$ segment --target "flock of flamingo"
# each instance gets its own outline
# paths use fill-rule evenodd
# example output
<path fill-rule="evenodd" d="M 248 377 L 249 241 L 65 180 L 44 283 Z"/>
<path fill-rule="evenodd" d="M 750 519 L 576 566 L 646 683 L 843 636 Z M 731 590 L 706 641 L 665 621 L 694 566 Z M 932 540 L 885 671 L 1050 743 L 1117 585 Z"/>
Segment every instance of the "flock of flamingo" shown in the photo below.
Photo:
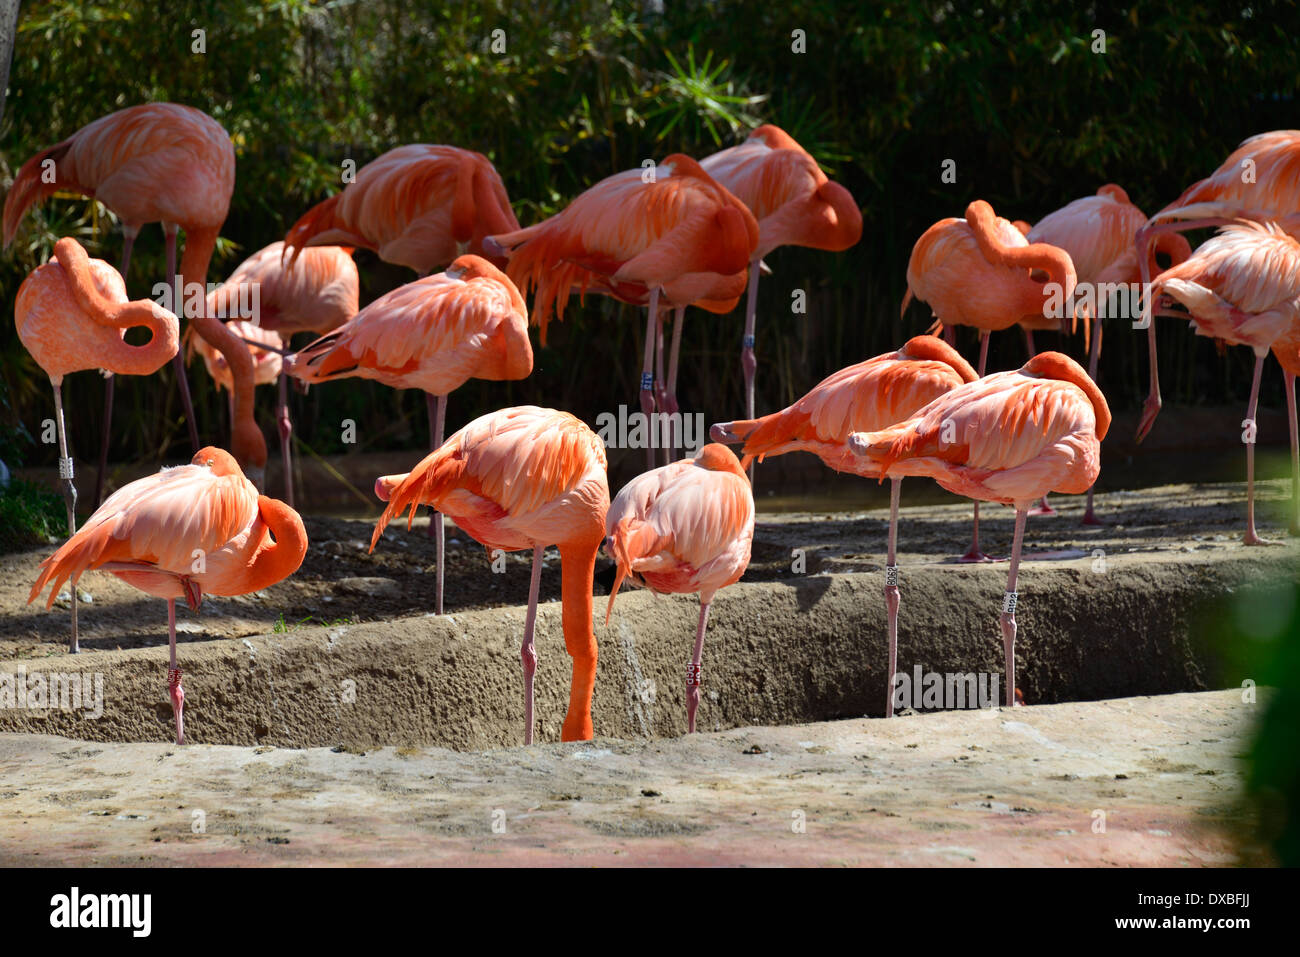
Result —
<path fill-rule="evenodd" d="M 443 613 L 443 514 L 489 549 L 532 550 L 533 562 L 521 657 L 525 688 L 525 743 L 533 740 L 534 631 L 543 550 L 558 545 L 562 566 L 562 627 L 573 675 L 562 740 L 589 739 L 597 654 L 593 623 L 593 574 L 602 546 L 617 565 L 606 621 L 624 579 L 661 593 L 699 593 L 699 624 L 685 683 L 689 730 L 694 732 L 709 605 L 718 590 L 740 579 L 749 562 L 755 519 L 751 462 L 793 451 L 816 453 L 829 468 L 892 482 L 885 582 L 890 715 L 900 599 L 896 550 L 900 483 L 905 476 L 927 477 L 975 503 L 974 541 L 963 561 L 987 561 L 977 539 L 980 501 L 1014 506 L 1014 537 L 1002 614 L 1007 705 L 1015 704 L 1016 585 L 1027 515 L 1048 510 L 1047 493 L 1089 494 L 1086 522 L 1096 523 L 1091 496 L 1111 415 L 1096 377 L 1104 316 L 1081 314 L 1090 348 L 1088 371 L 1062 352 L 1034 352 L 1033 332 L 1063 325 L 1045 306 L 1050 283 L 1070 294 L 1082 283 L 1150 282 L 1144 314 L 1189 320 L 1196 333 L 1253 348 L 1257 356 L 1248 417 L 1254 419 L 1263 362 L 1270 349 L 1285 369 L 1295 481 L 1300 483 L 1294 381 L 1300 366 L 1300 131 L 1268 132 L 1245 141 L 1220 168 L 1150 219 L 1111 184 L 1032 225 L 999 218 L 984 200 L 930 227 L 915 244 L 907 270 L 908 295 L 929 304 L 937 325 L 895 350 L 838 371 L 784 411 L 754 417 L 756 290 L 765 257 L 784 244 L 841 252 L 859 241 L 863 222 L 857 205 L 790 136 L 770 125 L 701 162 L 680 154 L 599 181 L 551 219 L 520 229 L 498 172 L 483 155 L 451 146 L 406 145 L 384 153 L 211 292 L 202 285 L 234 188 L 235 156 L 230 137 L 211 116 L 188 106 L 153 102 L 104 116 L 25 162 L 4 200 L 4 240 L 11 243 L 27 209 L 58 191 L 94 197 L 117 215 L 126 236 L 120 272 L 66 237 L 21 286 L 13 309 L 20 338 L 52 383 L 70 537 L 41 567 L 29 601 L 72 582 L 71 652 L 78 651 L 76 581 L 97 568 L 168 602 L 170 660 L 168 683 L 179 744 L 184 742 L 184 692 L 176 656 L 175 601 L 255 592 L 296 572 L 309 544 L 294 507 L 286 376 L 311 384 L 360 376 L 427 393 L 432 451 L 407 474 L 378 477 L 375 495 L 388 503 L 370 541 L 372 551 L 390 520 L 429 505 L 437 541 L 437 611 Z M 640 400 L 644 412 L 673 412 L 684 313 L 690 305 L 725 314 L 747 296 L 742 344 L 746 419 L 713 425 L 712 442 L 691 458 L 659 465 L 652 448 L 645 471 L 610 501 L 605 447 L 591 428 L 567 412 L 528 406 L 502 409 L 473 420 L 444 441 L 447 396 L 467 379 L 520 380 L 533 371 L 529 318 L 542 339 L 574 293 L 594 292 L 647 308 Z M 101 502 L 115 375 L 150 375 L 172 360 L 196 453 L 190 463 L 131 482 Z M 62 378 L 92 368 L 108 377 L 94 514 L 77 531 L 73 463 L 63 424 Z M 185 341 L 231 398 L 231 451 L 199 446 L 182 359 Z M 167 251 L 167 303 L 128 299 L 125 283 L 133 242 L 142 224 L 163 225 Z M 261 495 L 268 447 L 253 414 L 254 387 L 275 380 L 286 502 Z M 358 309 L 357 246 L 415 271 L 419 278 Z M 988 336 L 1013 325 L 1023 328 L 1031 359 L 1018 370 L 986 372 Z M 1151 394 L 1139 430 L 1145 436 L 1160 407 L 1153 321 L 1149 321 Z M 974 369 L 952 346 L 957 324 L 979 329 L 981 353 Z M 1254 525 L 1253 443 L 1248 442 L 1247 544 L 1261 544 Z M 1220 227 L 1195 253 L 1182 232 Z M 288 340 L 303 331 L 320 337 L 294 352 Z M 143 346 L 124 341 L 133 326 L 152 334 Z M 178 229 L 186 234 L 179 270 L 175 262 Z M 237 313 L 255 291 L 255 315 Z"/>

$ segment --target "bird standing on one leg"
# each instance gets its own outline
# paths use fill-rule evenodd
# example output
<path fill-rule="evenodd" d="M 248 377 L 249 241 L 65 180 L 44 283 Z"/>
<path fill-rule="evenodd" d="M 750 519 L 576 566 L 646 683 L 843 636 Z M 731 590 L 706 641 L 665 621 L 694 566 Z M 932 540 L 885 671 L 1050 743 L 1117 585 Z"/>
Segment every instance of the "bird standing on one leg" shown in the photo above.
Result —
<path fill-rule="evenodd" d="M 883 430 L 853 434 L 848 442 L 855 453 L 873 462 L 883 477 L 919 476 L 932 478 L 948 491 L 976 499 L 1014 505 L 1016 518 L 1008 582 L 1000 622 L 1004 644 L 1007 706 L 1015 704 L 1016 587 L 1025 522 L 1031 505 L 1047 492 L 1084 493 L 1099 473 L 1099 450 L 1112 418 L 1103 394 L 1075 361 L 1060 353 L 1043 351 L 1017 371 L 996 373 L 950 390 L 918 411 L 913 417 Z"/>
<path fill-rule="evenodd" d="M 307 550 L 307 536 L 299 514 L 283 503 L 260 495 L 244 476 L 232 455 L 212 446 L 199 451 L 189 465 L 167 469 L 124 486 L 108 498 L 77 533 L 41 564 L 41 572 L 27 600 L 33 602 L 48 582 L 51 587 L 47 608 L 65 580 L 74 588 L 84 571 L 96 569 L 110 573 L 144 592 L 168 600 L 169 658 L 168 687 L 174 714 L 177 745 L 184 744 L 184 692 L 176 654 L 175 599 L 182 598 L 196 611 L 204 595 L 239 596 L 269 587 L 297 571 Z"/>
<path fill-rule="evenodd" d="M 532 373 L 533 359 L 524 300 L 508 277 L 485 259 L 471 254 L 459 257 L 445 272 L 409 283 L 377 299 L 337 330 L 312 343 L 285 360 L 288 374 L 305 382 L 316 383 L 351 377 L 372 379 L 394 388 L 419 388 L 435 401 L 430 448 L 437 451 L 443 444 L 446 395 L 472 378 L 496 381 L 524 379 Z M 431 522 L 436 539 L 437 562 L 436 613 L 443 613 L 444 529 L 441 516 L 435 512 Z"/>
<path fill-rule="evenodd" d="M 739 580 L 749 563 L 755 520 L 755 508 L 750 483 L 733 452 L 721 444 L 707 444 L 696 456 L 639 475 L 621 490 L 610 506 L 605 523 L 606 545 L 618 568 L 606 611 L 607 625 L 621 582 L 629 576 L 658 593 L 700 593 L 700 610 L 693 655 L 686 674 L 687 733 L 694 733 L 700 696 L 702 651 L 710 604 L 718 590 Z"/>
<path fill-rule="evenodd" d="M 562 728 L 563 741 L 588 740 L 593 734 L 591 707 L 597 660 L 592 615 L 594 565 L 603 536 L 609 501 L 604 444 L 592 430 L 569 413 L 529 406 L 504 409 L 473 420 L 407 474 L 380 477 L 374 487 L 379 499 L 389 502 L 372 535 L 371 551 L 392 519 L 424 503 L 449 516 L 463 530 L 490 550 L 532 550 L 533 558 L 530 595 L 521 650 L 525 699 L 525 745 L 533 742 L 533 682 L 537 660 L 533 638 L 544 547 L 558 544 L 562 568 L 562 624 L 566 646 L 573 663 L 569 708 Z"/>
<path fill-rule="evenodd" d="M 967 207 L 965 219 L 947 218 L 931 226 L 914 245 L 907 269 L 908 292 L 903 303 L 904 312 L 913 295 L 930 305 L 938 322 L 947 330 L 953 325 L 970 325 L 980 329 L 980 355 L 977 369 L 979 376 L 985 375 L 989 334 L 1020 323 L 1039 328 L 1049 312 L 1054 292 L 1060 295 L 1062 304 L 1071 300 L 1076 283 L 1075 269 L 1068 253 L 1047 243 L 1030 244 L 1016 225 L 995 215 L 988 203 L 977 199 Z M 992 561 L 979 548 L 979 502 L 974 507 L 972 547 L 959 560 L 967 563 Z M 1064 325 L 1067 316 L 1051 319 Z"/>
<path fill-rule="evenodd" d="M 26 210 L 57 192 L 74 192 L 93 197 L 119 216 L 125 236 L 122 276 L 126 278 L 132 246 L 141 225 L 161 221 L 167 250 L 167 302 L 178 317 L 184 315 L 207 342 L 227 355 L 237 385 L 234 408 L 242 421 L 239 444 L 231 448 L 257 484 L 265 461 L 265 443 L 252 418 L 252 367 L 241 344 L 216 321 L 190 312 L 203 312 L 203 298 L 188 296 L 193 283 L 203 287 L 212 253 L 229 208 L 235 177 L 235 153 L 230 137 L 214 118 L 192 107 L 168 103 L 148 103 L 113 112 L 86 125 L 64 141 L 31 157 L 20 169 L 5 200 L 3 216 L 4 242 L 8 247 Z M 200 445 L 182 356 L 178 352 L 172 361 L 194 451 Z M 104 486 L 114 379 L 106 380 L 104 435 L 94 503 L 97 507 Z M 186 235 L 179 273 L 176 268 L 176 238 L 179 227 Z"/>
<path fill-rule="evenodd" d="M 835 372 L 787 409 L 753 420 L 715 424 L 710 437 L 722 443 L 744 442 L 742 468 L 752 459 L 798 451 L 812 452 L 832 469 L 879 479 L 877 464 L 853 453 L 847 442 L 851 433 L 875 431 L 911 417 L 916 411 L 952 389 L 976 379 L 975 371 L 951 346 L 936 337 L 925 335 L 912 338 L 901 348 Z M 892 717 L 897 653 L 897 626 L 900 601 L 896 555 L 896 532 L 901 478 L 891 479 L 891 512 L 887 546 L 885 587 L 888 651 L 886 717 Z"/>
<path fill-rule="evenodd" d="M 34 270 L 20 286 L 14 305 L 15 322 L 20 340 L 49 377 L 54 393 L 60 457 L 59 468 L 67 512 L 69 536 L 76 532 L 74 469 L 67 441 L 62 396 L 62 380 L 67 373 L 100 368 L 119 374 L 151 375 L 178 352 L 179 323 L 176 317 L 148 299 L 129 303 L 121 277 L 106 261 L 90 259 L 75 239 L 63 238 L 56 243 L 52 260 Z M 150 330 L 150 342 L 139 346 L 129 345 L 124 338 L 126 329 L 140 325 Z M 77 590 L 72 587 L 72 631 L 68 650 L 78 653 Z"/>

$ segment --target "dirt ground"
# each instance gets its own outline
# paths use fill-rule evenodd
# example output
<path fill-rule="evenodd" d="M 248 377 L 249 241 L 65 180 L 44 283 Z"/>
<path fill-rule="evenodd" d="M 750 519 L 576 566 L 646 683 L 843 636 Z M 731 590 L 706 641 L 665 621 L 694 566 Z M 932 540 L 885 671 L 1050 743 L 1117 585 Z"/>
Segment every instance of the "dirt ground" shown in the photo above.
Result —
<path fill-rule="evenodd" d="M 435 550 L 428 529 L 428 510 L 421 509 L 410 532 L 403 524 L 391 526 L 373 553 L 367 553 L 374 520 L 305 516 L 310 545 L 302 567 L 294 576 L 259 593 L 234 598 L 206 597 L 198 614 L 178 606 L 178 630 L 186 643 L 284 632 L 315 625 L 345 625 L 427 615 L 433 606 Z M 1109 524 L 1100 528 L 1081 527 L 1083 496 L 1051 496 L 1058 515 L 1031 518 L 1026 536 L 1025 559 L 1088 565 L 1147 558 L 1212 560 L 1255 552 L 1262 562 L 1296 557 L 1296 540 L 1286 535 L 1289 482 L 1273 481 L 1259 484 L 1260 533 L 1285 543 L 1277 549 L 1245 549 L 1239 541 L 1244 521 L 1244 484 L 1178 485 L 1097 495 L 1097 512 Z M 766 511 L 760 486 L 759 516 L 751 564 L 741 582 L 796 582 L 814 574 L 878 572 L 883 568 L 888 511 L 884 508 L 813 513 Z M 0 556 L 0 659 L 38 659 L 63 654 L 68 635 L 67 590 L 53 609 L 26 603 L 38 562 L 53 550 L 49 547 Z M 112 650 L 166 645 L 165 606 L 106 573 L 90 572 L 81 581 L 80 633 L 82 650 Z M 910 567 L 946 567 L 969 544 L 971 507 L 928 482 L 903 482 L 898 559 L 905 578 Z M 494 574 L 486 550 L 448 522 L 445 579 L 446 612 L 519 606 L 527 597 L 530 553 L 509 553 L 504 574 Z M 1009 552 L 1014 513 L 1007 507 L 985 505 L 980 530 L 985 551 L 1004 557 Z M 540 602 L 560 600 L 559 554 L 553 547 L 546 552 Z M 596 596 L 606 595 L 612 583 L 612 563 L 602 556 L 597 566 Z M 1005 577 L 1006 565 L 952 568 L 953 572 Z M 872 482 L 857 480 L 865 498 L 887 501 L 887 495 Z"/>
<path fill-rule="evenodd" d="M 1208 866 L 1269 863 L 1263 852 L 1249 843 L 1254 814 L 1239 804 L 1243 752 L 1258 704 L 1243 704 L 1240 690 L 1092 702 L 732 730 L 667 740 L 633 741 L 602 738 L 580 744 L 548 744 L 472 753 L 422 748 L 384 748 L 374 751 L 140 744 L 82 744 L 49 735 L 0 735 L 0 865 L 433 865 Z"/>

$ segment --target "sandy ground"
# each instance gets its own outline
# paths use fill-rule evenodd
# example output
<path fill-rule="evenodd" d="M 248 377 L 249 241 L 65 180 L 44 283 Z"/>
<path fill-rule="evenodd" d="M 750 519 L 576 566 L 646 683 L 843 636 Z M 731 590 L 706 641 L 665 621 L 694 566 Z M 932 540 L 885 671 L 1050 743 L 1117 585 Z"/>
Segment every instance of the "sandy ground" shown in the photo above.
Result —
<path fill-rule="evenodd" d="M 1240 843 L 1253 819 L 1238 803 L 1242 755 L 1258 704 L 1243 704 L 1240 692 L 1220 691 L 1084 703 L 741 729 L 654 742 L 611 739 L 467 753 L 417 747 L 368 751 L 142 744 L 84 744 L 45 735 L 0 735 L 0 865 L 591 865 L 1212 866 L 1266 862 L 1260 851 Z"/>

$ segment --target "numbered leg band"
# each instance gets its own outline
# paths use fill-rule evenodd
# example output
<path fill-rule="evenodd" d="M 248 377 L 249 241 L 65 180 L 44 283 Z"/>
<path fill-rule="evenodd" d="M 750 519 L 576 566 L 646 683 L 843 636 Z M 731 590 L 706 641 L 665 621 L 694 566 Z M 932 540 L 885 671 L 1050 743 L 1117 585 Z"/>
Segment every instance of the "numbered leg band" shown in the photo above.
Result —
<path fill-rule="evenodd" d="M 899 579 L 898 565 L 887 565 L 885 568 L 885 581 L 886 587 L 897 587 Z"/>
<path fill-rule="evenodd" d="M 699 687 L 702 682 L 702 665 L 697 665 L 692 662 L 687 664 L 686 683 L 688 687 Z"/>
<path fill-rule="evenodd" d="M 751 335 L 744 335 L 742 338 L 742 347 L 748 349 L 755 349 L 755 336 Z"/>
<path fill-rule="evenodd" d="M 1003 614 L 1014 615 L 1017 603 L 1018 593 L 1014 591 L 1004 592 Z"/>
<path fill-rule="evenodd" d="M 169 687 L 174 687 L 180 684 L 182 676 L 182 670 L 179 668 L 169 668 L 168 673 L 168 681 Z"/>
<path fill-rule="evenodd" d="M 642 374 L 640 387 L 642 391 L 649 391 L 653 389 L 654 377 L 652 372 L 643 372 Z"/>
<path fill-rule="evenodd" d="M 74 460 L 70 457 L 59 459 L 59 475 L 62 480 L 71 480 L 74 476 Z"/>

